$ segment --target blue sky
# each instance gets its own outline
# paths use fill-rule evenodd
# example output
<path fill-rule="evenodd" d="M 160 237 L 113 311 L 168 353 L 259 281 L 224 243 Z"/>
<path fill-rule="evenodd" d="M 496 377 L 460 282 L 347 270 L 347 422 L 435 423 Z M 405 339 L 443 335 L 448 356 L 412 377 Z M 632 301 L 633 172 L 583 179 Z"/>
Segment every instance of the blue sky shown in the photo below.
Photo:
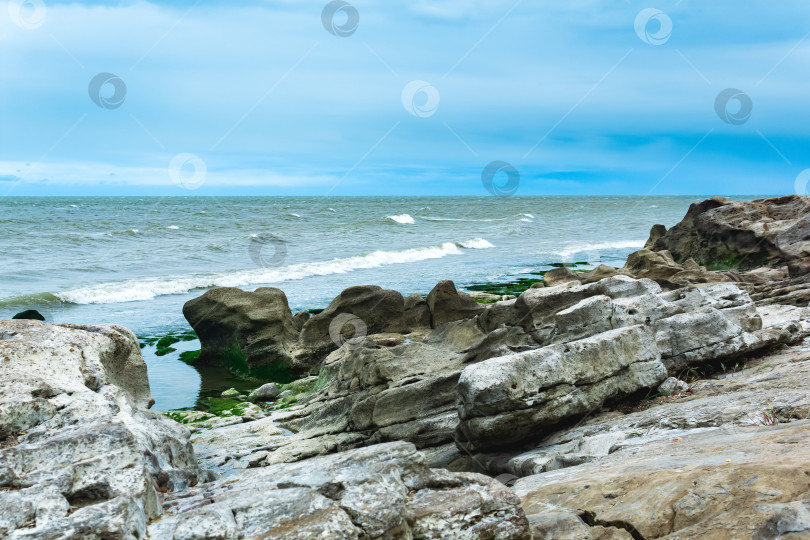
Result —
<path fill-rule="evenodd" d="M 40 6 L 3 3 L 0 14 L 0 195 L 197 195 L 216 194 L 299 195 L 485 195 L 481 172 L 493 160 L 507 161 L 520 172 L 519 195 L 655 194 L 791 194 L 797 174 L 809 167 L 810 5 L 806 0 L 697 1 L 573 0 L 568 2 L 475 0 L 355 1 L 334 19 L 341 26 L 349 9 L 356 9 L 360 23 L 349 37 L 332 36 L 321 22 L 325 1 L 203 2 L 44 2 Z M 742 90 L 754 106 L 749 119 L 737 126 L 723 121 L 715 110 L 716 96 L 729 87 Z M 127 86 L 122 105 L 108 109 L 93 103 L 87 86 L 98 73 L 112 73 Z M 661 37 L 661 17 L 650 19 L 638 35 L 635 20 L 647 8 L 658 9 L 672 24 L 672 31 Z M 178 159 L 178 154 L 194 154 L 206 171 Z M 403 101 L 402 92 L 413 80 L 421 91 Z M 104 85 L 101 98 L 110 98 L 113 87 Z M 733 115 L 740 103 L 732 100 L 726 109 Z"/>

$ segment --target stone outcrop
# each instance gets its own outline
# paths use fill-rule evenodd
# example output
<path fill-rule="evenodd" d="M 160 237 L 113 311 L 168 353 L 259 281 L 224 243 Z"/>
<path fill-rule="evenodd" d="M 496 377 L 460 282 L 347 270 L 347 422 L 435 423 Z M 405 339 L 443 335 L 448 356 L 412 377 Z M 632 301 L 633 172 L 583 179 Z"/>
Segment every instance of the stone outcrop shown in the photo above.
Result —
<path fill-rule="evenodd" d="M 0 537 L 9 538 L 143 537 L 147 522 L 161 514 L 161 493 L 196 484 L 203 474 L 199 470 L 189 439 L 188 429 L 146 408 L 153 403 L 138 342 L 132 332 L 115 325 L 86 326 L 56 325 L 35 321 L 0 320 Z"/>
<path fill-rule="evenodd" d="M 528 290 L 515 302 L 513 309 L 523 314 L 518 321 L 540 348 L 494 358 L 466 367 L 459 378 L 459 440 L 475 449 L 501 446 L 544 436 L 558 423 L 587 414 L 608 402 L 658 385 L 671 373 L 710 360 L 716 361 L 754 351 L 792 338 L 791 332 L 783 328 L 762 329 L 762 321 L 749 297 L 734 285 L 724 284 L 665 292 L 654 282 L 618 276 L 589 285 L 569 283 L 555 287 Z"/>
<path fill-rule="evenodd" d="M 599 412 L 577 426 L 564 428 L 546 438 L 536 448 L 505 460 L 483 455 L 477 457 L 497 471 L 507 471 L 522 477 L 515 485 L 536 538 L 604 538 L 608 533 L 617 538 L 800 538 L 809 534 L 807 482 L 803 473 L 808 456 L 806 441 L 810 436 L 808 377 L 810 373 L 810 350 L 805 342 L 754 360 L 743 369 L 728 366 L 729 372 L 715 379 L 694 381 L 688 394 L 657 399 L 626 413 L 616 410 Z M 766 325 L 791 319 L 807 326 L 807 311 L 781 308 L 762 312 Z"/>
<path fill-rule="evenodd" d="M 200 364 L 223 365 L 239 373 L 275 379 L 284 382 L 292 379 L 296 368 L 290 349 L 299 336 L 285 294 L 277 288 L 260 288 L 253 292 L 244 291 L 236 288 L 226 287 L 209 290 L 201 296 L 186 303 L 183 308 L 183 313 L 201 341 L 201 352 L 196 362 Z"/>
<path fill-rule="evenodd" d="M 748 270 L 764 266 L 777 267 L 787 265 L 792 276 L 805 275 L 810 268 L 808 257 L 810 253 L 810 198 L 792 195 L 783 197 L 750 201 L 737 201 L 716 197 L 691 205 L 684 219 L 668 231 L 657 225 L 645 247 L 654 251 L 668 250 L 676 261 L 684 261 L 691 258 L 698 262 L 727 269 Z"/>
<path fill-rule="evenodd" d="M 151 538 L 295 538 L 306 539 L 329 538 L 407 538 L 530 539 L 529 525 L 519 505 L 519 499 L 503 485 L 483 475 L 430 469 L 422 456 L 410 444 L 398 442 L 378 445 L 317 458 L 294 464 L 279 464 L 241 472 L 236 478 L 232 477 L 176 493 L 164 504 L 166 516 L 148 527 Z"/>

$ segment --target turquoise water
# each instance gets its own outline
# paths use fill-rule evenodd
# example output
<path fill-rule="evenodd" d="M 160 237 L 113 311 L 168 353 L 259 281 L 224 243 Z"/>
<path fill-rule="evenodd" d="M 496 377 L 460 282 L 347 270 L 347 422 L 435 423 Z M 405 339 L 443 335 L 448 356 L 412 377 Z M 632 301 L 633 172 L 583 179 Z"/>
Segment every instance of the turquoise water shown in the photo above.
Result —
<path fill-rule="evenodd" d="M 459 287 L 482 281 L 505 280 L 547 267 L 550 262 L 583 261 L 621 266 L 628 254 L 641 248 L 653 223 L 671 226 L 681 219 L 691 203 L 704 197 L 576 197 L 248 198 L 147 198 L 125 197 L 83 198 L 17 198 L 0 199 L 0 260 L 0 317 L 5 318 L 32 306 L 56 322 L 124 324 L 142 337 L 189 329 L 181 313 L 182 304 L 213 286 L 235 286 L 250 290 L 266 285 L 284 289 L 294 310 L 323 307 L 346 286 L 373 283 L 408 293 L 427 293 L 438 280 L 453 279 Z M 200 374 L 171 355 L 157 358 L 150 347 L 144 350 L 158 411 L 193 405 L 200 386 Z M 177 345 L 179 350 L 198 347 L 196 341 Z"/>

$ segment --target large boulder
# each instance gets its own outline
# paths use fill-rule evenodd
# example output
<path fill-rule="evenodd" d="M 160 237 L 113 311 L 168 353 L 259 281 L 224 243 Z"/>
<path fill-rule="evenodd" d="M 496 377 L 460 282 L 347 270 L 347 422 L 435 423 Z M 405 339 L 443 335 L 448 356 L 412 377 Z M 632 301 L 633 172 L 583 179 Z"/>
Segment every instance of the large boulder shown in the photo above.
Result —
<path fill-rule="evenodd" d="M 470 473 L 451 473 L 430 468 L 421 454 L 409 443 L 395 442 L 314 458 L 297 464 L 279 464 L 243 471 L 237 475 L 176 494 L 164 517 L 149 526 L 150 538 L 295 538 L 304 539 L 327 538 L 446 538 L 528 540 L 532 537 L 519 500 L 505 486 L 482 475 Z"/>
<path fill-rule="evenodd" d="M 144 538 L 147 522 L 161 514 L 162 493 L 194 485 L 203 477 L 190 442 L 188 429 L 146 408 L 153 403 L 137 338 L 129 331 L 116 325 L 85 326 L 52 324 L 26 320 L 0 321 L 0 538 L 72 538 L 81 537 Z"/>
<path fill-rule="evenodd" d="M 668 250 L 677 262 L 693 258 L 698 264 L 707 266 L 710 270 L 724 269 L 748 270 L 763 266 L 777 266 L 788 265 L 793 276 L 805 274 L 810 268 L 808 257 L 810 250 L 810 226 L 806 215 L 810 212 L 810 198 L 792 195 L 783 197 L 750 201 L 734 201 L 719 196 L 692 204 L 683 220 L 665 232 L 658 224 L 653 230 L 645 248 L 655 251 Z"/>
<path fill-rule="evenodd" d="M 326 356 L 347 341 L 351 344 L 358 344 L 367 335 L 386 332 L 401 333 L 408 333 L 417 325 L 427 322 L 412 314 L 412 310 L 420 308 L 419 303 L 411 299 L 408 306 L 411 310 L 406 310 L 405 300 L 399 292 L 368 285 L 350 287 L 341 292 L 325 309 L 305 322 L 294 351 L 296 366 L 301 370 L 315 371 Z"/>
<path fill-rule="evenodd" d="M 430 311 L 431 321 L 431 327 L 436 328 L 449 322 L 472 318 L 484 311 L 484 307 L 467 294 L 458 292 L 452 280 L 442 280 L 430 292 L 427 297 L 427 305 Z"/>
<path fill-rule="evenodd" d="M 201 296 L 187 302 L 183 307 L 183 313 L 201 341 L 201 352 L 196 362 L 202 364 L 224 366 L 239 374 L 284 382 L 293 381 L 296 367 L 291 354 L 291 346 L 299 336 L 285 294 L 277 288 L 260 288 L 253 292 L 244 291 L 237 288 L 226 287 L 209 290 Z"/>

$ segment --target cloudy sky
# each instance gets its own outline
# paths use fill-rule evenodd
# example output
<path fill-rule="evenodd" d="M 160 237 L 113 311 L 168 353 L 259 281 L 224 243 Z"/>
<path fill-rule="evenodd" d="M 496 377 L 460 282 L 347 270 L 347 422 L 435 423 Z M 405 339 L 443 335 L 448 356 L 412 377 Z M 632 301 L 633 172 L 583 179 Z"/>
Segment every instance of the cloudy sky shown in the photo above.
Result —
<path fill-rule="evenodd" d="M 796 176 L 809 167 L 810 5 L 806 0 L 662 0 L 653 3 L 634 0 L 432 0 L 388 1 L 352 0 L 350 5 L 304 0 L 266 1 L 68 2 L 29 0 L 1 4 L 0 22 L 0 195 L 164 195 L 247 194 L 276 195 L 487 195 L 481 172 L 494 160 L 510 163 L 519 173 L 518 195 L 656 194 L 777 194 L 794 192 Z"/>

